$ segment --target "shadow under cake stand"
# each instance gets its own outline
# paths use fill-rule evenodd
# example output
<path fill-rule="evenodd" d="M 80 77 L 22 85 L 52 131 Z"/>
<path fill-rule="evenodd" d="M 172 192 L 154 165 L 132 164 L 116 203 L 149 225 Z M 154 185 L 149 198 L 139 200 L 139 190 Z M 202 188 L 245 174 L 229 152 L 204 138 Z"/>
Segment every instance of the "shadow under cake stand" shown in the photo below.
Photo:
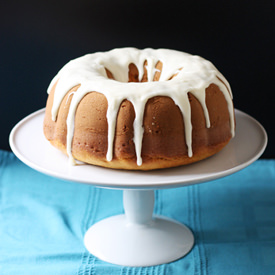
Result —
<path fill-rule="evenodd" d="M 122 171 L 82 164 L 74 166 L 69 166 L 67 157 L 51 146 L 43 135 L 43 122 L 45 109 L 42 109 L 28 116 L 19 122 L 13 129 L 10 135 L 10 144 L 13 151 L 20 160 L 34 169 L 51 176 L 75 182 L 89 184 L 99 187 L 123 190 L 124 214 L 110 217 L 96 223 L 85 233 L 84 243 L 88 251 L 102 260 L 115 264 L 129 266 L 151 266 L 170 262 L 181 258 L 191 250 L 194 244 L 194 237 L 191 231 L 184 225 L 162 216 L 153 216 L 154 200 L 154 190 L 179 187 L 210 181 L 232 174 L 246 167 L 259 158 L 267 144 L 267 135 L 263 127 L 252 117 L 236 109 L 236 135 L 222 151 L 210 158 L 190 165 L 162 170 L 148 171 Z"/>

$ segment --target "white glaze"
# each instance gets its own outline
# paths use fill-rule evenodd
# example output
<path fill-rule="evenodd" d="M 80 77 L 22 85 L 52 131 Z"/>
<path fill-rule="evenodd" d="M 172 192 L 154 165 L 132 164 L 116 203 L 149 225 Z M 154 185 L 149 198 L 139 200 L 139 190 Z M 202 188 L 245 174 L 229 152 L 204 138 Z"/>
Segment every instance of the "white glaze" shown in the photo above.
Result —
<path fill-rule="evenodd" d="M 135 110 L 134 135 L 133 139 L 135 146 L 137 161 L 137 166 L 142 164 L 141 152 L 142 150 L 143 126 L 143 118 L 144 110 L 147 100 L 155 96 L 168 96 L 172 98 L 181 111 L 183 116 L 185 127 L 185 137 L 189 157 L 192 157 L 192 135 L 191 110 L 187 92 L 191 92 L 200 102 L 204 112 L 206 121 L 206 127 L 210 127 L 210 123 L 209 116 L 205 100 L 205 89 L 212 83 L 216 84 L 223 93 L 227 102 L 230 116 L 232 138 L 235 131 L 234 120 L 234 112 L 232 100 L 232 93 L 228 82 L 212 63 L 200 57 L 177 51 L 164 49 L 148 49 L 140 50 L 133 48 L 123 48 L 121 49 L 115 49 L 108 52 L 102 52 L 86 55 L 71 61 L 64 66 L 53 79 L 48 89 L 48 94 L 52 89 L 54 84 L 58 81 L 55 90 L 54 100 L 52 110 L 52 118 L 55 122 L 61 102 L 68 91 L 76 85 L 80 85 L 77 91 L 72 93 L 73 97 L 71 102 L 67 120 L 67 152 L 72 162 L 73 158 L 71 148 L 74 131 L 74 120 L 77 107 L 82 98 L 88 93 L 94 91 L 104 94 L 108 102 L 107 118 L 108 124 L 108 148 L 106 157 L 107 161 L 111 161 L 113 156 L 113 143 L 115 131 L 117 114 L 121 103 L 124 99 L 131 101 Z M 137 66 L 139 73 L 139 80 L 141 80 L 144 73 L 144 62 L 147 61 L 146 69 L 147 71 L 148 82 L 139 83 L 135 82 L 128 83 L 128 68 L 129 64 L 133 63 Z M 157 70 L 155 67 L 158 61 L 162 61 L 163 65 L 159 81 L 153 81 L 154 75 Z M 105 67 L 113 74 L 115 80 L 107 78 Z M 173 75 L 173 79 L 169 80 Z"/>

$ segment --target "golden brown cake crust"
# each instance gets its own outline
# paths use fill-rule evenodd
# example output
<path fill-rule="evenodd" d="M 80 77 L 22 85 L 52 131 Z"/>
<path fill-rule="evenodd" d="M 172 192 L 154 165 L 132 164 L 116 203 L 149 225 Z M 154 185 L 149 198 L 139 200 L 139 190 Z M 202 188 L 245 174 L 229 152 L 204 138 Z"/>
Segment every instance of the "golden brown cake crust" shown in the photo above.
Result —
<path fill-rule="evenodd" d="M 146 170 L 166 168 L 189 164 L 211 156 L 221 150 L 231 139 L 231 128 L 227 103 L 223 94 L 217 85 L 211 84 L 206 90 L 206 102 L 210 117 L 211 127 L 207 129 L 203 110 L 199 102 L 192 93 L 188 94 L 191 107 L 192 133 L 192 143 L 193 157 L 188 157 L 187 148 L 185 140 L 184 124 L 182 115 L 178 107 L 171 98 L 164 96 L 157 96 L 148 100 L 145 109 L 143 125 L 144 131 L 142 146 L 142 165 L 138 166 L 136 162 L 135 146 L 133 140 L 133 124 L 135 117 L 133 105 L 128 100 L 124 100 L 121 104 L 117 117 L 114 145 L 113 161 L 106 161 L 108 139 L 108 125 L 106 117 L 108 103 L 104 95 L 97 92 L 90 92 L 82 99 L 77 108 L 75 119 L 75 129 L 72 144 L 72 154 L 75 159 L 91 164 L 117 169 Z M 69 91 L 61 103 L 56 122 L 52 121 L 51 111 L 55 89 L 55 85 L 48 98 L 45 115 L 44 126 L 44 133 L 47 139 L 57 148 L 66 153 L 66 137 L 67 131 L 66 120 L 72 96 L 72 92 L 77 90 L 78 86 Z M 136 79 L 133 74 L 132 79 Z"/>

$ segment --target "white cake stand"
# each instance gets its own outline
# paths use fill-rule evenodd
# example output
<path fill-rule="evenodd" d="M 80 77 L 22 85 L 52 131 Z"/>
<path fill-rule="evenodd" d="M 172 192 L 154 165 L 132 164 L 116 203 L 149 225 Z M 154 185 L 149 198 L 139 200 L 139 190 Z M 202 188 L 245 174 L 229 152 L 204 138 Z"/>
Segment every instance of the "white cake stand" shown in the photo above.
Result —
<path fill-rule="evenodd" d="M 44 108 L 28 116 L 17 124 L 13 129 L 10 135 L 10 144 L 13 151 L 18 158 L 32 168 L 46 174 L 63 179 L 76 182 L 89 184 L 99 187 L 118 189 L 123 189 L 124 214 L 110 217 L 95 224 L 85 233 L 84 243 L 88 251 L 101 259 L 111 263 L 128 266 L 149 266 L 171 262 L 184 256 L 191 250 L 194 244 L 194 238 L 192 233 L 186 226 L 165 217 L 153 216 L 154 200 L 154 189 L 179 187 L 209 181 L 232 174 L 246 167 L 260 157 L 267 144 L 267 135 L 264 129 L 255 119 L 240 111 L 236 110 L 236 121 L 237 125 L 235 138 L 219 153 L 208 159 L 191 165 L 168 169 L 144 172 L 140 171 L 125 171 L 108 169 L 90 165 L 80 164 L 76 166 L 69 166 L 67 157 L 54 148 L 45 140 L 42 129 L 44 114 Z"/>

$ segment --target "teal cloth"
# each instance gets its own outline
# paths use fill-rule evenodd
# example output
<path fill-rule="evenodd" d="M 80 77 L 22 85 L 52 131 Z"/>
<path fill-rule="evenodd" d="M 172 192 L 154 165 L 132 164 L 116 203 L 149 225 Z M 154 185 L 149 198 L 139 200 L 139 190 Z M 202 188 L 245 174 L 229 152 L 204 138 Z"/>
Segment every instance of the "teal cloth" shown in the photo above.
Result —
<path fill-rule="evenodd" d="M 122 197 L 122 191 L 97 188 L 87 185 L 64 181 L 47 176 L 33 170 L 22 163 L 10 152 L 0 150 L 0 274 L 40 274 L 76 274 L 80 275 L 98 274 L 149 275 L 176 274 L 214 275 L 239 274 L 275 274 L 275 160 L 259 160 L 244 170 L 222 179 L 193 186 L 156 191 L 155 214 L 165 215 L 185 224 L 191 228 L 195 235 L 196 243 L 192 251 L 185 257 L 172 263 L 157 266 L 132 268 L 114 265 L 102 261 L 87 252 L 83 244 L 83 236 L 87 229 L 96 222 L 104 218 L 123 212 Z"/>

